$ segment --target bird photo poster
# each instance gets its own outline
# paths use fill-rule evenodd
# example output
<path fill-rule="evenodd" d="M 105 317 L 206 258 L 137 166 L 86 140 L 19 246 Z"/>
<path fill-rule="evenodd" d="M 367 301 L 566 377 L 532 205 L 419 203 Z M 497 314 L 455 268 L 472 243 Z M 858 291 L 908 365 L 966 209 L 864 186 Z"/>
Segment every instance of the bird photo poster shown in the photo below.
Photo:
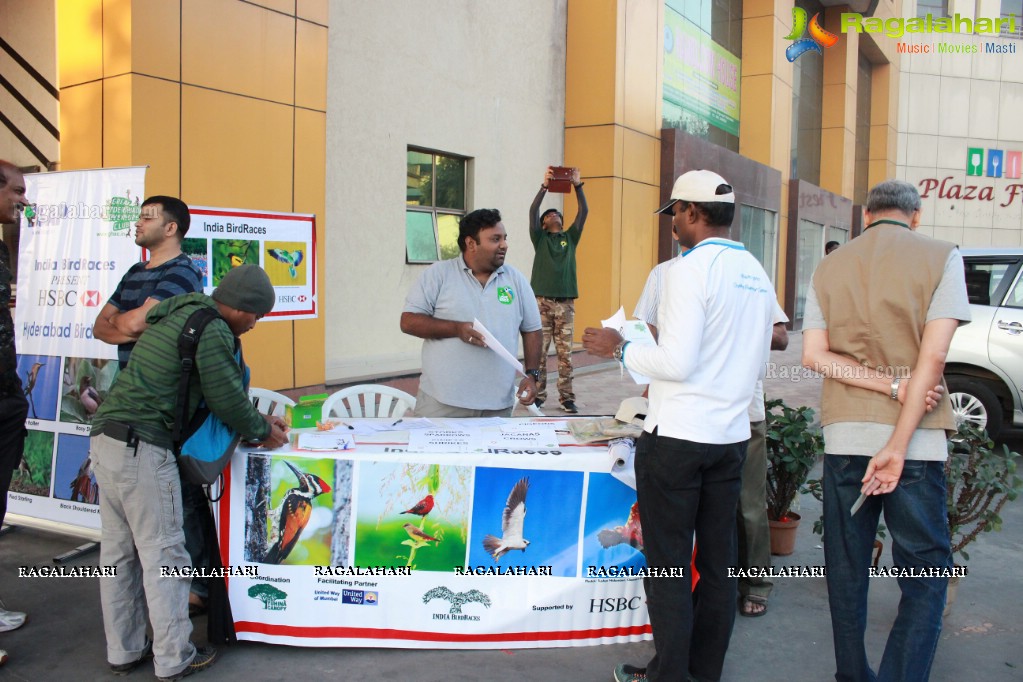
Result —
<path fill-rule="evenodd" d="M 606 445 L 561 446 L 555 455 L 528 450 L 494 453 L 406 451 L 402 445 L 357 438 L 357 448 L 302 457 L 288 445 L 275 452 L 243 445 L 233 455 L 218 508 L 224 565 L 240 569 L 227 580 L 238 639 L 296 646 L 420 648 L 425 640 L 434 648 L 524 648 L 634 642 L 651 638 L 639 575 L 592 576 L 590 567 L 642 565 L 642 536 L 633 491 L 607 474 Z"/>
<path fill-rule="evenodd" d="M 192 223 L 183 249 L 204 274 L 204 291 L 210 294 L 228 271 L 243 264 L 257 264 L 265 270 L 275 290 L 277 299 L 273 310 L 265 318 L 269 320 L 292 320 L 316 318 L 318 313 L 316 277 L 317 273 L 315 215 L 196 206 L 190 208 Z"/>
<path fill-rule="evenodd" d="M 26 174 L 26 195 L 32 203 L 23 212 L 19 248 L 18 303 L 15 307 L 19 372 L 29 404 L 27 458 L 24 467 L 15 474 L 8 497 L 8 519 L 14 523 L 38 521 L 57 524 L 66 532 L 98 539 L 100 523 L 95 487 L 86 458 L 74 465 L 79 456 L 71 453 L 68 436 L 88 437 L 92 415 L 102 402 L 117 370 L 116 347 L 91 337 L 96 315 L 108 300 L 125 272 L 140 259 L 141 251 L 131 237 L 144 195 L 145 167 Z M 70 489 L 72 481 L 78 485 L 77 493 Z"/>

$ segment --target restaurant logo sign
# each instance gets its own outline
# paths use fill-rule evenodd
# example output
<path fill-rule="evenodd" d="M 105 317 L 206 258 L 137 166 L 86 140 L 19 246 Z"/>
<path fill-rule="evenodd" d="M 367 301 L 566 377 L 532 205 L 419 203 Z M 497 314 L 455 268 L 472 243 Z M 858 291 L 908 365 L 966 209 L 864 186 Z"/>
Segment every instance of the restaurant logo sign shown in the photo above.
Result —
<path fill-rule="evenodd" d="M 824 29 L 819 22 L 819 13 L 815 14 L 808 23 L 806 10 L 795 6 L 792 10 L 793 20 L 793 31 L 784 39 L 795 41 L 786 49 L 785 54 L 788 61 L 793 62 L 799 57 L 808 52 L 813 51 L 823 55 L 823 48 L 831 48 L 838 40 L 838 36 Z M 803 37 L 805 33 L 809 33 L 808 37 Z"/>

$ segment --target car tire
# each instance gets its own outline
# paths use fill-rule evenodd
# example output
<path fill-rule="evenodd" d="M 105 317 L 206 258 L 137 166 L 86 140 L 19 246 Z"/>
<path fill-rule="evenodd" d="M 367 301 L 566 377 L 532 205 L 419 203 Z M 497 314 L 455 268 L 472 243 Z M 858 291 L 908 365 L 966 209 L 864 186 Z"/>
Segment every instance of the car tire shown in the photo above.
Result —
<path fill-rule="evenodd" d="M 964 420 L 986 430 L 990 438 L 995 439 L 1002 429 L 1004 416 L 1002 405 L 993 391 L 980 380 L 958 376 L 952 376 L 947 379 L 948 390 L 957 424 Z"/>

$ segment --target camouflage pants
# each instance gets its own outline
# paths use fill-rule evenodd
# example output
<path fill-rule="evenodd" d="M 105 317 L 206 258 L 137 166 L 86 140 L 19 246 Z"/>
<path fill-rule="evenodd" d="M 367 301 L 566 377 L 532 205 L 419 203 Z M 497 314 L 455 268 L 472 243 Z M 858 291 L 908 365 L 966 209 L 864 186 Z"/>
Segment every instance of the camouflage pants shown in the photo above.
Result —
<path fill-rule="evenodd" d="M 572 384 L 573 367 L 571 357 L 574 323 L 574 300 L 570 299 L 560 301 L 552 298 L 536 297 L 542 321 L 542 344 L 540 374 L 537 390 L 537 400 L 546 401 L 547 395 L 546 385 L 547 381 L 547 353 L 553 338 L 558 360 L 558 380 L 557 385 L 561 403 L 575 400 Z"/>

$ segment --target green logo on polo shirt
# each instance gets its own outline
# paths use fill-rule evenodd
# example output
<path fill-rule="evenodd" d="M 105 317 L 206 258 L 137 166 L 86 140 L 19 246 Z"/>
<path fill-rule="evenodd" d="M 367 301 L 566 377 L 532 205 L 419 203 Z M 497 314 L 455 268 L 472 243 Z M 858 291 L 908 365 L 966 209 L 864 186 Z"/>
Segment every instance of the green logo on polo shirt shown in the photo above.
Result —
<path fill-rule="evenodd" d="M 497 292 L 497 298 L 500 303 L 509 305 L 513 302 L 514 298 L 513 290 L 509 287 L 498 287 Z"/>

